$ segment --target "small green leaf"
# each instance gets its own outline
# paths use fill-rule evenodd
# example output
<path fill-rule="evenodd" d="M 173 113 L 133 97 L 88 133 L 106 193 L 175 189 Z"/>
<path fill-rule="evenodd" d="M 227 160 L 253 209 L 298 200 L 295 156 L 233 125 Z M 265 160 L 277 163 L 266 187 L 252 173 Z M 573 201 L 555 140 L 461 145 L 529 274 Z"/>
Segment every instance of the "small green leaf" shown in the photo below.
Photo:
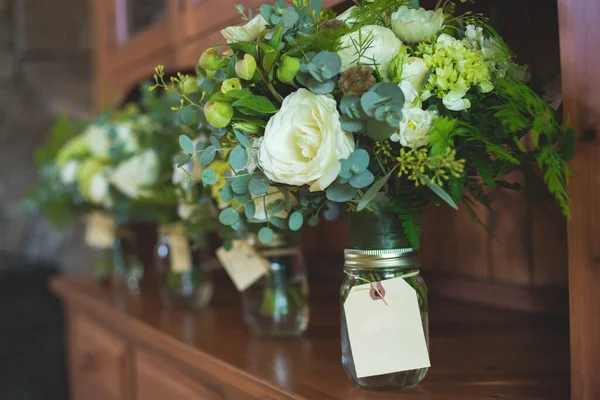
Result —
<path fill-rule="evenodd" d="M 219 220 L 223 225 L 230 226 L 238 222 L 239 218 L 239 214 L 232 208 L 226 208 L 221 212 L 219 216 Z"/>
<path fill-rule="evenodd" d="M 239 170 L 244 169 L 248 161 L 248 154 L 245 148 L 241 145 L 237 145 L 231 152 L 229 156 L 229 160 L 231 168 L 235 171 Z"/>
<path fill-rule="evenodd" d="M 263 96 L 251 96 L 240 99 L 233 103 L 233 106 L 238 108 L 241 112 L 245 113 L 244 110 L 249 110 L 259 114 L 265 114 L 276 113 L 278 109 L 269 99 Z"/>
<path fill-rule="evenodd" d="M 319 222 L 319 218 L 318 215 L 315 214 L 311 216 L 308 222 L 309 226 L 313 227 L 317 226 Z"/>
<path fill-rule="evenodd" d="M 350 168 L 354 174 L 359 174 L 366 170 L 369 165 L 370 159 L 369 155 L 367 151 L 363 149 L 356 149 L 350 156 L 348 160 L 350 163 Z"/>
<path fill-rule="evenodd" d="M 443 200 L 454 209 L 458 210 L 458 207 L 450 195 L 446 192 L 438 185 L 434 183 L 427 177 L 423 175 L 418 175 L 434 193 Z"/>
<path fill-rule="evenodd" d="M 195 112 L 191 107 L 187 107 L 180 110 L 180 118 L 183 123 L 188 124 L 192 124 L 195 120 L 196 119 Z"/>
<path fill-rule="evenodd" d="M 296 211 L 290 215 L 290 217 L 288 223 L 289 229 L 293 231 L 297 231 L 298 230 L 302 227 L 304 219 L 302 214 L 300 212 Z"/>
<path fill-rule="evenodd" d="M 195 150 L 195 147 L 192 140 L 186 135 L 180 135 L 179 138 L 179 142 L 180 146 L 184 152 L 190 154 L 194 154 Z"/>
<path fill-rule="evenodd" d="M 244 194 L 249 192 L 248 187 L 250 179 L 249 175 L 245 175 L 243 176 L 234 176 L 232 180 L 231 185 L 232 189 L 235 194 Z"/>
<path fill-rule="evenodd" d="M 250 143 L 247 137 L 241 132 L 237 130 L 234 130 L 234 134 L 237 139 L 242 146 L 246 148 L 250 147 Z"/>
<path fill-rule="evenodd" d="M 201 175 L 202 179 L 202 182 L 204 186 L 211 185 L 215 185 L 217 176 L 215 170 L 210 168 L 208 168 L 203 171 Z"/>
<path fill-rule="evenodd" d="M 356 189 L 349 185 L 339 184 L 333 184 L 328 187 L 326 192 L 326 196 L 328 200 L 335 202 L 341 203 L 352 200 L 356 194 Z"/>
<path fill-rule="evenodd" d="M 179 168 L 185 165 L 191 160 L 192 156 L 192 154 L 182 153 L 184 154 L 178 154 L 174 157 L 173 161 L 176 165 L 178 169 Z"/>
<path fill-rule="evenodd" d="M 269 222 L 278 228 L 283 229 L 287 229 L 288 227 L 287 221 L 281 218 L 273 216 L 272 216 L 268 218 Z"/>
<path fill-rule="evenodd" d="M 350 185 L 355 188 L 360 189 L 364 188 L 372 184 L 374 180 L 374 175 L 368 170 L 366 170 L 361 173 L 357 175 L 352 176 L 349 181 Z"/>
<path fill-rule="evenodd" d="M 250 220 L 254 217 L 255 213 L 255 203 L 251 201 L 245 204 L 244 209 L 245 215 L 248 220 Z"/>
<path fill-rule="evenodd" d="M 270 243 L 273 239 L 274 233 L 272 229 L 268 227 L 263 227 L 259 230 L 258 234 L 258 238 L 261 243 L 266 244 Z"/>
<path fill-rule="evenodd" d="M 233 199 L 233 195 L 234 195 L 230 185 L 228 183 L 227 185 L 220 189 L 221 199 L 222 202 L 228 203 Z"/>
<path fill-rule="evenodd" d="M 264 174 L 260 173 L 260 174 L 255 175 L 250 179 L 249 184 L 249 192 L 257 196 L 260 196 L 264 194 L 268 191 L 270 185 L 268 179 Z"/>
<path fill-rule="evenodd" d="M 206 166 L 210 164 L 214 159 L 216 155 L 216 149 L 214 145 L 211 145 L 204 149 L 201 154 L 199 160 L 201 166 Z"/>
<path fill-rule="evenodd" d="M 363 210 L 375 197 L 387 182 L 391 176 L 391 172 L 390 172 L 375 182 L 367 191 L 364 195 L 359 202 L 357 207 L 357 211 Z"/>

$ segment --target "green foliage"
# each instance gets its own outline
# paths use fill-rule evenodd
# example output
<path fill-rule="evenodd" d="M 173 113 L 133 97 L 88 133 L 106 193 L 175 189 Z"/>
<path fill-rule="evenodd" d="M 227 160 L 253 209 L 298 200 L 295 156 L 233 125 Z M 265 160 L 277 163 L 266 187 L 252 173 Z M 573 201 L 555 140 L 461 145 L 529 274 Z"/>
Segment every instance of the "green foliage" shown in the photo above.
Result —
<path fill-rule="evenodd" d="M 68 140 L 74 136 L 75 132 L 74 126 L 65 112 L 56 118 L 52 126 L 45 145 L 35 150 L 34 159 L 37 166 L 40 167 L 45 164 L 53 162 L 57 154 L 61 148 Z"/>

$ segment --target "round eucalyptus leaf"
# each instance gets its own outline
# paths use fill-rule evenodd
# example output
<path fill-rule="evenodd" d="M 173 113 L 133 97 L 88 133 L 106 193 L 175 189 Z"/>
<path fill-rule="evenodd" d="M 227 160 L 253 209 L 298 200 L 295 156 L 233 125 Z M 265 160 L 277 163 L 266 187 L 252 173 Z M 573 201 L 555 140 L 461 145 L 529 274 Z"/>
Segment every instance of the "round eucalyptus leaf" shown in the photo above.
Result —
<path fill-rule="evenodd" d="M 237 145 L 231 152 L 229 158 L 230 165 L 233 170 L 237 171 L 245 168 L 248 161 L 248 154 L 245 148 L 241 145 Z"/>
<path fill-rule="evenodd" d="M 234 134 L 236 138 L 242 146 L 248 148 L 250 145 L 250 143 L 247 137 L 241 132 L 236 129 L 235 131 L 234 129 Z"/>
<path fill-rule="evenodd" d="M 293 231 L 297 231 L 298 230 L 302 227 L 304 219 L 302 214 L 300 212 L 296 211 L 291 214 L 289 219 L 288 222 L 289 229 Z"/>
<path fill-rule="evenodd" d="M 348 160 L 350 164 L 350 168 L 354 174 L 359 174 L 365 171 L 368 167 L 370 162 L 370 158 L 369 154 L 366 150 L 362 149 L 356 149 L 350 156 Z"/>
<path fill-rule="evenodd" d="M 186 153 L 190 154 L 194 154 L 196 150 L 192 140 L 186 135 L 180 135 L 179 138 L 179 143 L 182 150 Z"/>
<path fill-rule="evenodd" d="M 327 199 L 331 201 L 341 203 L 349 201 L 353 199 L 356 194 L 356 189 L 349 185 L 337 184 L 333 184 L 327 188 L 326 195 Z"/>
<path fill-rule="evenodd" d="M 204 186 L 210 185 L 214 185 L 216 182 L 217 175 L 214 169 L 208 168 L 203 171 L 201 177 L 202 175 L 202 182 Z"/>
<path fill-rule="evenodd" d="M 233 195 L 234 195 L 230 185 L 228 183 L 227 185 L 220 189 L 221 199 L 222 202 L 228 203 L 233 199 Z"/>
<path fill-rule="evenodd" d="M 182 122 L 186 124 L 190 124 L 194 122 L 195 118 L 195 112 L 191 107 L 188 107 L 181 109 L 179 115 Z"/>
<path fill-rule="evenodd" d="M 224 225 L 230 226 L 234 224 L 239 221 L 239 214 L 232 208 L 226 208 L 220 213 L 219 217 L 219 221 Z"/>
<path fill-rule="evenodd" d="M 268 191 L 270 185 L 268 179 L 265 175 L 261 173 L 253 176 L 250 180 L 248 188 L 251 193 L 257 196 L 260 196 L 264 194 Z"/>
<path fill-rule="evenodd" d="M 256 209 L 255 204 L 252 200 L 251 202 L 246 203 L 244 207 L 244 210 L 246 218 L 249 220 L 253 219 L 255 214 Z"/>
<path fill-rule="evenodd" d="M 287 229 L 288 227 L 287 221 L 281 218 L 273 216 L 272 216 L 268 218 L 268 220 L 269 222 L 278 228 L 283 229 Z"/>
<path fill-rule="evenodd" d="M 232 189 L 235 194 L 243 194 L 248 193 L 248 189 L 250 178 L 247 174 L 242 176 L 234 176 L 231 181 L 231 185 Z"/>
<path fill-rule="evenodd" d="M 315 214 L 310 217 L 308 222 L 309 226 L 313 227 L 317 226 L 319 222 L 319 218 L 318 215 Z"/>
<path fill-rule="evenodd" d="M 349 182 L 351 186 L 355 188 L 360 189 L 364 188 L 372 184 L 374 180 L 374 175 L 368 170 L 366 170 L 361 173 L 353 176 L 350 180 Z"/>
<path fill-rule="evenodd" d="M 216 150 L 215 146 L 211 145 L 204 149 L 201 154 L 199 160 L 201 166 L 206 166 L 210 164 L 214 159 L 216 155 Z"/>
<path fill-rule="evenodd" d="M 274 233 L 272 229 L 268 227 L 263 227 L 259 230 L 258 234 L 258 238 L 261 243 L 266 244 L 270 243 L 273 239 Z"/>

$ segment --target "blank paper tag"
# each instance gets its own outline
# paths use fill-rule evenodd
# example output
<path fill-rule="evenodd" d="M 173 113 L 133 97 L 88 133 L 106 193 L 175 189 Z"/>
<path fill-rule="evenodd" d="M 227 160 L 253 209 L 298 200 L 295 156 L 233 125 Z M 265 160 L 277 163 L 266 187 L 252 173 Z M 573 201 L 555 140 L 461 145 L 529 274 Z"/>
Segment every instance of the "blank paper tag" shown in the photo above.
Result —
<path fill-rule="evenodd" d="M 173 232 L 169 234 L 170 242 L 170 263 L 172 271 L 180 273 L 190 270 L 192 267 L 192 260 L 189 242 L 187 237 L 177 232 Z"/>
<path fill-rule="evenodd" d="M 86 223 L 85 242 L 91 247 L 99 249 L 104 249 L 111 248 L 113 244 L 113 240 L 115 236 L 116 226 L 115 221 L 110 217 L 100 213 L 91 213 L 86 218 Z"/>
<path fill-rule="evenodd" d="M 217 250 L 217 257 L 229 275 L 239 292 L 241 292 L 245 290 L 260 278 L 267 273 L 269 266 L 268 261 L 259 255 L 256 251 L 247 241 L 241 240 L 235 240 L 231 250 L 227 251 L 222 247 Z"/>
<path fill-rule="evenodd" d="M 344 304 L 350 344 L 358 378 L 373 376 L 428 367 L 430 363 L 416 292 L 403 278 L 395 278 L 373 283 L 382 294 L 385 302 L 375 292 L 370 284 L 359 285 L 352 288 Z"/>

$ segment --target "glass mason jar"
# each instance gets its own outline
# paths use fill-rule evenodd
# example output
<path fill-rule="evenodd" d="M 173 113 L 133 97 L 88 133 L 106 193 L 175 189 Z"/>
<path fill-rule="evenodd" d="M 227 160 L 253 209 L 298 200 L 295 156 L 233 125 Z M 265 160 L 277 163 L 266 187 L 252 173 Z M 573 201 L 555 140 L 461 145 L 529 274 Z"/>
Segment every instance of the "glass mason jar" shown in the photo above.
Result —
<path fill-rule="evenodd" d="M 206 248 L 194 248 L 189 238 L 183 234 L 181 228 L 172 226 L 161 227 L 156 250 L 156 264 L 160 281 L 161 295 L 165 301 L 175 307 L 188 308 L 201 308 L 207 306 L 213 296 L 213 280 L 209 268 L 210 255 Z"/>
<path fill-rule="evenodd" d="M 415 386 L 423 380 L 429 368 L 423 368 L 380 375 L 358 378 L 355 367 L 349 336 L 344 305 L 352 287 L 399 277 L 403 278 L 416 292 L 426 344 L 428 344 L 427 290 L 424 280 L 419 274 L 420 265 L 417 252 L 413 250 L 404 234 L 400 219 L 394 214 L 379 212 L 350 213 L 350 249 L 345 250 L 345 276 L 341 289 L 341 318 L 342 362 L 346 375 L 359 387 L 369 390 L 392 390 L 405 389 Z"/>
<path fill-rule="evenodd" d="M 249 240 L 261 256 L 268 260 L 268 272 L 261 278 L 242 293 L 242 304 L 244 319 L 251 332 L 256 335 L 263 336 L 292 337 L 298 336 L 305 332 L 308 326 L 309 315 L 308 298 L 308 285 L 306 276 L 304 260 L 297 243 L 288 236 L 280 234 L 274 237 L 272 242 L 267 245 L 260 243 L 253 238 Z"/>
<path fill-rule="evenodd" d="M 130 292 L 136 293 L 140 291 L 140 282 L 144 273 L 144 268 L 138 254 L 138 248 L 136 236 L 134 230 L 128 225 L 119 225 L 116 229 L 112 245 L 112 258 L 113 272 L 115 279 L 122 282 L 126 285 Z"/>

